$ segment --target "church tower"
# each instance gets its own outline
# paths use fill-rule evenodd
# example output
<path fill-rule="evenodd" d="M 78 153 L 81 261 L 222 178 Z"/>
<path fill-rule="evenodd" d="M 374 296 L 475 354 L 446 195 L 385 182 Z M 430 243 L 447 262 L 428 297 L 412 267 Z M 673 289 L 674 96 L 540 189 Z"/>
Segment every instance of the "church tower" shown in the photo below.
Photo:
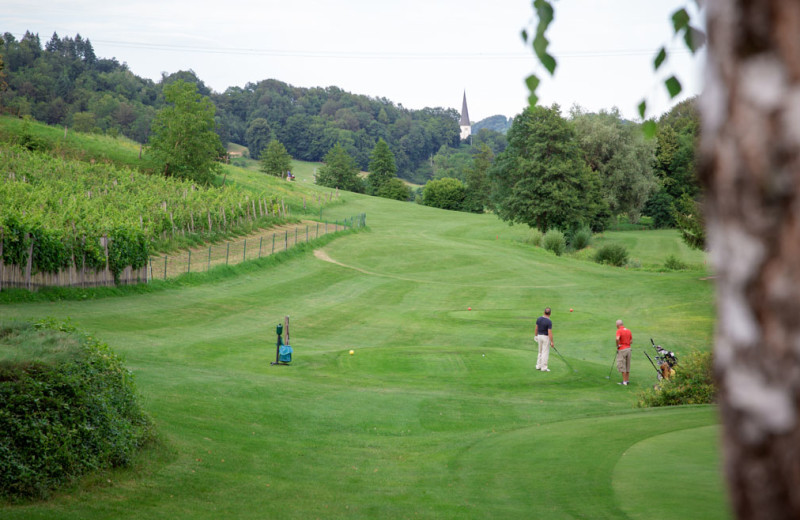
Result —
<path fill-rule="evenodd" d="M 466 95 L 464 90 L 460 123 L 460 139 L 463 140 L 467 139 L 471 134 L 471 124 L 469 118 L 467 107 Z"/>

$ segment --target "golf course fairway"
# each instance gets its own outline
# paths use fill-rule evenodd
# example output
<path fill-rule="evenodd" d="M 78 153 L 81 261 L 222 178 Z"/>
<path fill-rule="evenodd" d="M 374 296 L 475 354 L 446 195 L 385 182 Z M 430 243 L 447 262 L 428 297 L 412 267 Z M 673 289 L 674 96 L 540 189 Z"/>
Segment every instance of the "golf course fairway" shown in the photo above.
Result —
<path fill-rule="evenodd" d="M 345 193 L 341 204 L 325 211 L 329 221 L 366 213 L 367 230 L 343 236 L 285 262 L 258 269 L 241 269 L 209 281 L 195 274 L 183 285 L 139 295 L 79 301 L 1 305 L 2 319 L 70 318 L 77 327 L 108 343 L 134 373 L 143 405 L 157 425 L 160 442 L 144 451 L 132 468 L 95 474 L 43 502 L 0 507 L 3 520 L 24 519 L 409 519 L 645 519 L 730 519 L 720 470 L 717 409 L 711 405 L 636 409 L 637 394 L 655 383 L 655 373 L 642 352 L 652 353 L 650 338 L 682 357 L 692 350 L 710 350 L 714 325 L 713 280 L 703 266 L 704 256 L 683 246 L 677 232 L 630 231 L 631 256 L 645 259 L 643 269 L 614 268 L 567 256 L 560 257 L 525 243 L 528 227 L 507 225 L 492 215 L 473 215 Z M 532 325 L 546 306 L 551 307 L 556 346 L 572 368 L 552 351 L 549 374 L 537 371 Z M 620 375 L 613 369 L 615 321 L 622 318 L 634 337 L 631 387 L 618 386 Z M 288 315 L 291 321 L 292 365 L 275 367 L 275 327 Z M 660 248 L 695 267 L 665 273 L 652 266 L 663 261 Z"/>

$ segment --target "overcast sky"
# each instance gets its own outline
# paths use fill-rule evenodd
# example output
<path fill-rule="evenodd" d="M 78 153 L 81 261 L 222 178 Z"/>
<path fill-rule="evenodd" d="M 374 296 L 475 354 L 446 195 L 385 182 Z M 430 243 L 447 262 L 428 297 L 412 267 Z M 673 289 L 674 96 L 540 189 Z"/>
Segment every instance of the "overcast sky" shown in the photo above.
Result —
<path fill-rule="evenodd" d="M 497 114 L 513 117 L 525 107 L 528 93 L 523 80 L 535 70 L 543 80 L 539 90 L 541 104 L 559 103 L 565 115 L 574 103 L 594 112 L 616 106 L 626 118 L 638 119 L 637 104 L 646 98 L 654 116 L 668 110 L 670 103 L 652 65 L 656 50 L 663 45 L 674 50 L 663 68 L 678 75 L 685 89 L 680 99 L 699 93 L 701 59 L 694 59 L 671 34 L 670 14 L 678 8 L 695 3 L 688 0 L 555 0 L 556 18 L 548 33 L 558 64 L 555 77 L 548 77 L 520 36 L 522 28 L 530 27 L 533 13 L 530 0 L 139 0 L 130 3 L 111 0 L 3 0 L 0 10 L 0 30 L 21 38 L 26 30 L 39 34 L 44 45 L 55 31 L 60 37 L 80 35 L 91 40 L 97 56 L 126 62 L 134 74 L 158 81 L 162 74 L 191 69 L 215 92 L 272 78 L 300 87 L 336 86 L 353 93 L 385 98 L 409 108 L 452 107 L 460 111 L 462 95 L 465 90 L 472 122 Z"/>

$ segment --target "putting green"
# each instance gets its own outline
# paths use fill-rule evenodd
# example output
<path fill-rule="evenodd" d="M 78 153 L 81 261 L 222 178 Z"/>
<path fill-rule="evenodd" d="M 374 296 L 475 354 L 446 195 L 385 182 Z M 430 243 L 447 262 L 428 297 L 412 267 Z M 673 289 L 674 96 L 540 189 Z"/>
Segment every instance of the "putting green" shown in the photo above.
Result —
<path fill-rule="evenodd" d="M 488 432 L 485 440 L 470 447 L 458 460 L 460 472 L 470 476 L 465 485 L 480 484 L 470 491 L 479 507 L 489 516 L 522 517 L 527 511 L 532 517 L 563 518 L 624 518 L 631 505 L 638 518 L 661 518 L 653 514 L 656 498 L 662 495 L 661 484 L 668 484 L 665 489 L 707 461 L 701 460 L 681 468 L 680 462 L 669 465 L 670 471 L 677 472 L 668 483 L 660 476 L 649 472 L 653 446 L 647 444 L 649 440 L 667 438 L 683 448 L 685 463 L 701 454 L 714 453 L 713 438 L 715 415 L 712 407 L 686 407 L 682 408 L 665 408 L 640 412 L 541 424 L 508 432 Z M 680 501 L 685 485 L 672 487 L 675 491 L 667 518 L 728 518 L 719 512 L 720 504 L 713 501 L 703 501 L 702 497 L 721 496 L 721 490 L 697 487 L 696 500 Z M 618 484 L 624 482 L 626 488 L 635 486 L 632 481 L 620 479 L 620 465 L 614 466 L 621 458 L 647 475 L 629 473 L 647 503 L 622 503 L 614 499 Z M 715 463 L 709 465 L 696 474 L 698 479 L 718 475 Z M 646 445 L 639 460 L 630 459 L 631 446 Z M 708 431 L 712 434 L 700 436 L 700 442 L 683 436 L 687 432 Z M 705 502 L 711 515 L 685 508 Z"/>
<path fill-rule="evenodd" d="M 701 518 L 705 520 L 728 519 L 733 517 L 724 498 L 724 485 L 721 477 L 720 456 L 718 449 L 720 431 L 717 425 L 676 431 L 642 440 L 625 452 L 614 469 L 613 486 L 622 509 L 631 519 L 666 520 L 692 518 Z"/>

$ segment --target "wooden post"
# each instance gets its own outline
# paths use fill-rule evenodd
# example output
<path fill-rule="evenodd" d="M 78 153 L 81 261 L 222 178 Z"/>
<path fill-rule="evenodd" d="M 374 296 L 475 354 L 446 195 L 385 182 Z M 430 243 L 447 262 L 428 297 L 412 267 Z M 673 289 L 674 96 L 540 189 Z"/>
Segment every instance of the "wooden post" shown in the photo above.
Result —
<path fill-rule="evenodd" d="M 26 239 L 30 239 L 30 243 L 26 268 L 25 277 L 25 284 L 29 291 L 31 289 L 31 277 L 33 254 L 33 248 L 35 240 L 29 236 L 31 235 L 26 233 Z"/>
<path fill-rule="evenodd" d="M 188 252 L 187 272 L 188 273 L 192 272 L 191 271 L 191 249 L 189 249 Z"/>
<path fill-rule="evenodd" d="M 104 253 L 106 261 L 105 262 L 105 267 L 103 276 L 104 280 L 103 280 L 105 284 L 107 284 L 110 271 L 110 265 L 108 249 L 108 237 L 104 234 L 101 239 L 101 244 L 104 249 Z"/>
<path fill-rule="evenodd" d="M 284 321 L 284 335 L 285 339 L 284 344 L 286 345 L 290 345 L 290 340 L 289 321 L 289 317 L 290 316 L 286 315 Z"/>
<path fill-rule="evenodd" d="M 209 247 L 208 257 L 207 264 L 207 273 L 210 269 L 210 264 L 212 247 L 210 245 Z"/>
<path fill-rule="evenodd" d="M 245 237 L 244 241 L 243 250 L 243 257 L 242 262 L 245 262 L 246 260 L 246 244 L 247 240 Z"/>
<path fill-rule="evenodd" d="M 259 251 L 258 256 L 259 260 L 261 258 L 261 254 L 263 241 L 263 236 L 260 237 L 259 246 Z M 2 250 L 3 249 L 0 249 L 0 254 Z"/>

